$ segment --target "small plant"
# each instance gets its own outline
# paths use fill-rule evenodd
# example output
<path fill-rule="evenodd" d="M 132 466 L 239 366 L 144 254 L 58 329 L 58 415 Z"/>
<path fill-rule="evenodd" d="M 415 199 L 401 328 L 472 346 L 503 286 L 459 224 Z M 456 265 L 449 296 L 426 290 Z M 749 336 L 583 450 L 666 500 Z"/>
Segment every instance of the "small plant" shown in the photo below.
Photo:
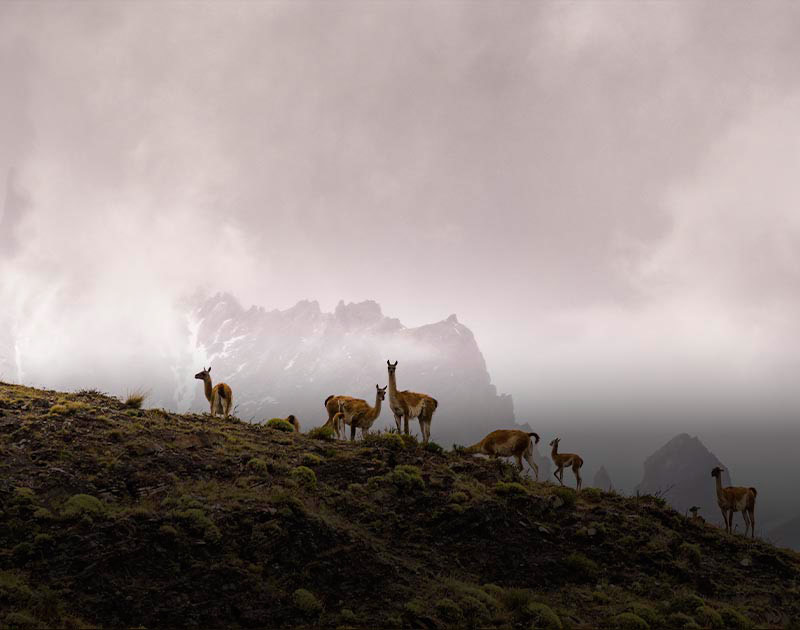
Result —
<path fill-rule="evenodd" d="M 428 452 L 439 455 L 444 453 L 444 449 L 438 444 L 430 440 L 428 443 L 424 445 L 424 449 Z"/>
<path fill-rule="evenodd" d="M 504 496 L 523 496 L 527 495 L 527 491 L 523 485 L 517 482 L 497 482 L 494 487 L 494 491 L 498 494 Z"/>
<path fill-rule="evenodd" d="M 559 487 L 552 490 L 552 495 L 553 495 L 559 498 L 563 501 L 563 508 L 570 509 L 574 508 L 576 501 L 576 493 L 572 489 L 561 487 Z"/>
<path fill-rule="evenodd" d="M 649 626 L 658 626 L 663 625 L 663 619 L 659 613 L 652 607 L 648 605 L 639 603 L 634 603 L 628 607 L 628 611 L 638 617 L 642 618 Z"/>
<path fill-rule="evenodd" d="M 364 443 L 369 446 L 386 448 L 390 450 L 397 451 L 402 450 L 406 448 L 406 444 L 401 435 L 389 432 L 391 433 L 380 433 L 368 434 L 364 439 Z"/>
<path fill-rule="evenodd" d="M 650 626 L 643 618 L 631 612 L 625 612 L 615 616 L 611 621 L 611 626 L 623 630 L 649 630 Z"/>
<path fill-rule="evenodd" d="M 697 608 L 694 616 L 699 625 L 704 628 L 718 629 L 722 629 L 727 627 L 723 620 L 721 614 L 711 607 L 706 605 Z"/>
<path fill-rule="evenodd" d="M 692 593 L 683 593 L 674 597 L 669 604 L 669 610 L 672 612 L 678 612 L 693 615 L 698 608 L 705 605 L 705 603 L 703 599 Z"/>
<path fill-rule="evenodd" d="M 69 518 L 75 518 L 81 516 L 101 516 L 105 514 L 107 510 L 105 505 L 98 499 L 92 495 L 84 494 L 76 494 L 68 499 L 62 511 L 62 516 Z"/>
<path fill-rule="evenodd" d="M 284 419 L 274 418 L 269 420 L 266 424 L 268 428 L 285 432 L 294 432 L 294 426 L 290 423 Z"/>
<path fill-rule="evenodd" d="M 670 615 L 667 620 L 668 627 L 673 628 L 688 629 L 692 630 L 701 628 L 700 627 L 691 616 L 681 612 L 677 612 Z"/>
<path fill-rule="evenodd" d="M 291 471 L 290 475 L 294 479 L 301 485 L 311 489 L 317 488 L 317 478 L 315 472 L 311 469 L 305 466 L 298 466 Z"/>
<path fill-rule="evenodd" d="M 405 465 L 401 465 L 394 468 L 391 472 L 384 476 L 384 479 L 395 486 L 399 490 L 403 492 L 410 492 L 424 488 L 424 482 L 421 476 L 421 472 L 419 468 L 415 466 Z"/>
<path fill-rule="evenodd" d="M 148 393 L 141 389 L 137 389 L 128 393 L 123 403 L 126 408 L 135 409 L 140 409 L 148 395 Z"/>
<path fill-rule="evenodd" d="M 686 558 L 689 563 L 694 566 L 700 566 L 701 562 L 701 552 L 698 544 L 682 543 L 679 548 L 682 556 Z"/>
<path fill-rule="evenodd" d="M 452 600 L 448 598 L 443 598 L 436 602 L 435 607 L 438 614 L 442 619 L 448 622 L 453 623 L 460 621 L 463 617 L 463 613 L 460 607 Z"/>
<path fill-rule="evenodd" d="M 321 426 L 310 430 L 308 433 L 308 437 L 319 440 L 326 441 L 333 441 L 334 437 L 334 432 L 332 428 L 328 426 Z"/>
<path fill-rule="evenodd" d="M 499 595 L 499 599 L 509 611 L 515 619 L 520 620 L 527 617 L 527 609 L 530 602 L 531 604 L 531 593 L 527 589 L 517 588 L 502 589 Z M 500 588 L 493 585 L 486 585 L 483 590 L 487 590 L 491 587 L 495 589 Z"/>
<path fill-rule="evenodd" d="M 263 476 L 268 473 L 268 465 L 266 461 L 260 458 L 251 458 L 247 463 L 247 469 L 254 474 Z"/>
<path fill-rule="evenodd" d="M 302 460 L 304 465 L 311 466 L 318 465 L 324 461 L 323 458 L 318 455 L 311 453 L 305 453 Z"/>
<path fill-rule="evenodd" d="M 559 617 L 550 607 L 545 604 L 536 602 L 530 602 L 526 608 L 526 612 L 532 620 L 531 628 L 537 630 L 561 630 L 563 626 Z"/>
<path fill-rule="evenodd" d="M 602 493 L 599 489 L 592 487 L 588 487 L 581 490 L 581 495 L 584 500 L 590 503 L 599 503 L 602 499 Z"/>
<path fill-rule="evenodd" d="M 719 610 L 719 613 L 726 628 L 737 630 L 748 630 L 753 627 L 753 623 L 744 615 L 737 610 L 731 607 L 726 607 Z"/>
<path fill-rule="evenodd" d="M 322 612 L 323 608 L 322 604 L 312 592 L 302 588 L 294 591 L 292 599 L 295 606 L 301 613 L 307 616 L 317 616 Z"/>
<path fill-rule="evenodd" d="M 565 566 L 569 568 L 572 579 L 579 581 L 593 581 L 597 576 L 599 572 L 599 566 L 593 561 L 588 558 L 584 555 L 579 553 L 572 553 L 564 559 Z"/>

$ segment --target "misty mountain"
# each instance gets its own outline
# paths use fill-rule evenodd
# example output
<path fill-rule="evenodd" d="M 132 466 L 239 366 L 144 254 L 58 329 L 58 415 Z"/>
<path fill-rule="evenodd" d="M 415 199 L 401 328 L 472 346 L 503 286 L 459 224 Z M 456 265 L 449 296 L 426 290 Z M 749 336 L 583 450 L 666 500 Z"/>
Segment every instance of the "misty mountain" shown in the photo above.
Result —
<path fill-rule="evenodd" d="M 706 448 L 698 438 L 683 433 L 672 439 L 645 460 L 643 478 L 636 488 L 638 492 L 650 494 L 661 494 L 678 512 L 685 513 L 691 506 L 699 506 L 701 515 L 709 522 L 722 522 L 716 498 L 715 481 L 709 474 L 714 467 L 719 466 L 723 468 L 722 482 L 724 486 L 731 485 L 729 471 L 710 450 Z"/>
<path fill-rule="evenodd" d="M 613 490 L 613 484 L 610 476 L 605 466 L 601 466 L 595 474 L 594 476 L 592 485 L 597 488 L 607 491 Z"/>
<path fill-rule="evenodd" d="M 213 382 L 226 381 L 233 389 L 237 417 L 256 422 L 293 413 L 300 418 L 304 427 L 319 425 L 327 418 L 322 402 L 330 394 L 347 394 L 375 402 L 375 386 L 388 384 L 386 359 L 398 360 L 397 387 L 430 394 L 440 402 L 432 424 L 432 439 L 443 444 L 475 442 L 492 429 L 515 427 L 512 396 L 498 395 L 472 332 L 453 315 L 442 321 L 414 328 L 405 327 L 398 319 L 385 316 L 377 302 L 339 303 L 332 314 L 323 312 L 316 301 L 302 301 L 287 310 L 244 309 L 232 295 L 220 294 L 196 304 L 190 315 L 194 346 L 212 367 Z M 387 398 L 375 427 L 395 426 Z M 198 381 L 192 409 L 203 410 L 208 406 Z M 410 430 L 418 433 L 418 422 L 411 421 Z"/>
<path fill-rule="evenodd" d="M 774 528 L 769 531 L 766 538 L 776 545 L 796 549 L 800 549 L 800 513 L 793 518 Z M 756 517 L 758 520 L 758 512 L 756 512 Z"/>

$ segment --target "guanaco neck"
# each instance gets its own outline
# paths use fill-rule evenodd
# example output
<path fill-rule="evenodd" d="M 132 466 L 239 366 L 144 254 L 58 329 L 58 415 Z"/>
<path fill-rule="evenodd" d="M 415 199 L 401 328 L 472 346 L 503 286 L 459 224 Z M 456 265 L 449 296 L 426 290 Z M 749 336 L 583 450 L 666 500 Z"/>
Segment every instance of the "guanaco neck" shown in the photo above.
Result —
<path fill-rule="evenodd" d="M 389 372 L 388 376 L 389 382 L 388 384 L 389 388 L 389 392 L 390 400 L 396 398 L 397 393 L 396 376 L 395 372 L 393 370 Z"/>
<path fill-rule="evenodd" d="M 381 409 L 382 399 L 379 393 L 376 393 L 376 401 L 375 405 L 373 409 L 373 419 L 375 419 L 379 416 Z"/>
<path fill-rule="evenodd" d="M 558 443 L 555 443 L 552 447 L 551 453 L 551 457 L 555 460 L 558 456 Z"/>
<path fill-rule="evenodd" d="M 204 389 L 205 395 L 208 401 L 211 402 L 212 396 L 212 390 L 213 392 L 211 377 L 208 375 L 203 379 L 204 383 Z"/>
<path fill-rule="evenodd" d="M 718 500 L 724 500 L 724 496 L 721 479 L 721 473 L 715 476 L 716 488 L 716 492 Z"/>

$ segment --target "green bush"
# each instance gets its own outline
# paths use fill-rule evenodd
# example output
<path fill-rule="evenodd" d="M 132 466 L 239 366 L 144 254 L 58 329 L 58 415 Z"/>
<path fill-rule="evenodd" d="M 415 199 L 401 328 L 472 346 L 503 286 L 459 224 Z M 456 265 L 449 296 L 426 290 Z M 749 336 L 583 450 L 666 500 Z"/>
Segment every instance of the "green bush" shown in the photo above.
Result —
<path fill-rule="evenodd" d="M 217 543 L 221 540 L 222 536 L 220 531 L 215 524 L 205 513 L 202 509 L 196 508 L 191 508 L 181 511 L 174 511 L 170 513 L 171 517 L 179 521 L 194 533 L 202 535 L 203 539 L 209 542 Z"/>
<path fill-rule="evenodd" d="M 266 424 L 267 428 L 291 433 L 294 432 L 294 426 L 290 423 L 284 419 L 274 418 L 269 420 Z"/>
<path fill-rule="evenodd" d="M 517 621 L 527 618 L 527 609 L 532 597 L 531 593 L 526 589 L 518 588 L 503 589 L 499 599 Z"/>
<path fill-rule="evenodd" d="M 376 433 L 374 434 L 368 434 L 364 439 L 364 443 L 370 446 L 384 448 L 395 451 L 405 450 L 406 446 L 402 436 L 396 433 Z"/>
<path fill-rule="evenodd" d="M 37 629 L 47 627 L 48 624 L 43 624 L 38 620 L 26 612 L 22 611 L 8 613 L 4 619 L 4 628 L 8 628 L 10 630 L 18 630 Z"/>
<path fill-rule="evenodd" d="M 440 445 L 432 441 L 430 441 L 424 445 L 424 449 L 428 452 L 435 454 L 444 454 L 444 449 Z"/>
<path fill-rule="evenodd" d="M 581 490 L 581 495 L 584 500 L 591 503 L 599 503 L 602 499 L 602 493 L 599 489 L 592 487 L 588 487 Z"/>
<path fill-rule="evenodd" d="M 460 607 L 452 600 L 448 598 L 443 598 L 436 602 L 435 607 L 438 614 L 443 620 L 453 623 L 460 621 L 463 617 L 463 613 Z"/>
<path fill-rule="evenodd" d="M 62 515 L 67 518 L 74 518 L 85 515 L 92 516 L 102 516 L 106 514 L 107 508 L 100 500 L 93 496 L 85 494 L 76 494 L 68 499 L 62 511 Z"/>
<path fill-rule="evenodd" d="M 328 426 L 322 426 L 311 429 L 307 434 L 310 438 L 325 441 L 333 441 L 334 437 L 334 432 L 332 428 Z"/>
<path fill-rule="evenodd" d="M 705 605 L 697 609 L 694 616 L 699 625 L 704 628 L 721 629 L 726 627 L 722 617 L 719 612 L 709 606 Z"/>
<path fill-rule="evenodd" d="M 561 621 L 558 616 L 550 607 L 545 604 L 537 602 L 530 602 L 526 608 L 527 615 L 532 619 L 531 630 L 562 630 L 562 625 Z"/>
<path fill-rule="evenodd" d="M 569 509 L 574 508 L 576 501 L 576 492 L 569 488 L 559 487 L 552 490 L 552 495 L 559 497 L 563 501 L 564 505 L 563 507 Z"/>
<path fill-rule="evenodd" d="M 692 593 L 681 593 L 672 598 L 669 604 L 669 610 L 672 612 L 678 612 L 693 615 L 698 608 L 705 605 L 705 603 L 703 599 Z"/>
<path fill-rule="evenodd" d="M 667 620 L 668 627 L 692 630 L 700 628 L 700 627 L 690 615 L 680 612 L 670 614 Z"/>
<path fill-rule="evenodd" d="M 317 487 L 317 478 L 315 472 L 311 469 L 305 466 L 298 466 L 291 471 L 291 477 L 305 487 L 313 489 Z"/>
<path fill-rule="evenodd" d="M 302 588 L 294 591 L 292 600 L 295 606 L 303 615 L 309 616 L 316 616 L 321 613 L 323 608 L 322 604 L 312 592 Z"/>
<path fill-rule="evenodd" d="M 305 453 L 303 456 L 303 464 L 307 466 L 312 466 L 317 465 L 323 462 L 323 458 L 318 455 L 311 453 Z"/>
<path fill-rule="evenodd" d="M 571 577 L 577 581 L 590 581 L 595 580 L 599 572 L 599 567 L 596 562 L 592 561 L 584 555 L 579 553 L 571 553 L 564 561 L 566 567 L 570 569 Z"/>
<path fill-rule="evenodd" d="M 405 465 L 401 465 L 394 468 L 391 472 L 384 476 L 385 480 L 396 487 L 400 492 L 411 492 L 415 490 L 420 490 L 424 488 L 424 482 L 421 476 L 421 472 L 419 468 L 415 466 Z"/>
<path fill-rule="evenodd" d="M 269 468 L 267 463 L 264 459 L 258 458 L 252 458 L 247 462 L 247 466 L 248 470 L 254 474 L 263 476 L 267 474 Z"/>
<path fill-rule="evenodd" d="M 748 630 L 754 626 L 750 619 L 732 607 L 724 607 L 719 610 L 719 613 L 726 628 L 737 630 Z"/>
<path fill-rule="evenodd" d="M 459 504 L 468 502 L 469 498 L 465 492 L 457 491 L 450 494 L 450 501 L 454 503 L 459 503 Z"/>
<path fill-rule="evenodd" d="M 628 607 L 628 611 L 641 618 L 650 626 L 658 626 L 663 624 L 663 619 L 659 613 L 652 607 L 646 604 L 638 603 L 634 603 Z"/>
<path fill-rule="evenodd" d="M 23 566 L 33 554 L 34 550 L 34 545 L 29 542 L 22 542 L 13 547 L 11 552 L 12 558 L 16 566 Z"/>
<path fill-rule="evenodd" d="M 27 602 L 32 596 L 32 591 L 21 576 L 15 573 L 8 571 L 0 571 L 0 602 L 5 601 L 20 604 Z"/>
<path fill-rule="evenodd" d="M 614 617 L 611 621 L 611 626 L 623 630 L 649 630 L 650 626 L 643 618 L 631 612 L 624 612 Z"/>
<path fill-rule="evenodd" d="M 494 487 L 495 494 L 496 493 L 503 496 L 524 496 L 528 494 L 526 488 L 521 484 L 517 482 L 497 482 Z"/>
<path fill-rule="evenodd" d="M 698 544 L 682 543 L 679 548 L 681 555 L 693 566 L 699 566 L 701 563 L 701 552 Z"/>

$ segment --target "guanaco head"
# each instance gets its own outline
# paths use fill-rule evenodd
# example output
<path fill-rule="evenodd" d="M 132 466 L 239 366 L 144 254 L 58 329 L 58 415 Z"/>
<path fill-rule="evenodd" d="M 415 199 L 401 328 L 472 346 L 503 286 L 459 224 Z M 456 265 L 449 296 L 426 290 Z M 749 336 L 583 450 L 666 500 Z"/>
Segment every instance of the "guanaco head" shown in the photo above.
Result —
<path fill-rule="evenodd" d="M 388 371 L 390 375 L 395 373 L 395 371 L 398 363 L 396 360 L 393 365 L 388 359 L 387 361 Z"/>
<path fill-rule="evenodd" d="M 384 400 L 387 388 L 386 386 L 382 388 L 380 387 L 376 384 L 376 388 L 378 397 L 380 400 Z"/>
<path fill-rule="evenodd" d="M 204 366 L 203 370 L 195 375 L 195 379 L 206 380 L 211 377 L 210 376 L 211 367 L 205 368 Z"/>
<path fill-rule="evenodd" d="M 557 446 L 560 441 L 560 438 L 558 437 L 554 439 L 548 444 L 551 446 Z"/>
<path fill-rule="evenodd" d="M 714 477 L 718 477 L 721 475 L 720 474 L 725 470 L 720 467 L 715 467 L 711 472 L 711 476 Z"/>

